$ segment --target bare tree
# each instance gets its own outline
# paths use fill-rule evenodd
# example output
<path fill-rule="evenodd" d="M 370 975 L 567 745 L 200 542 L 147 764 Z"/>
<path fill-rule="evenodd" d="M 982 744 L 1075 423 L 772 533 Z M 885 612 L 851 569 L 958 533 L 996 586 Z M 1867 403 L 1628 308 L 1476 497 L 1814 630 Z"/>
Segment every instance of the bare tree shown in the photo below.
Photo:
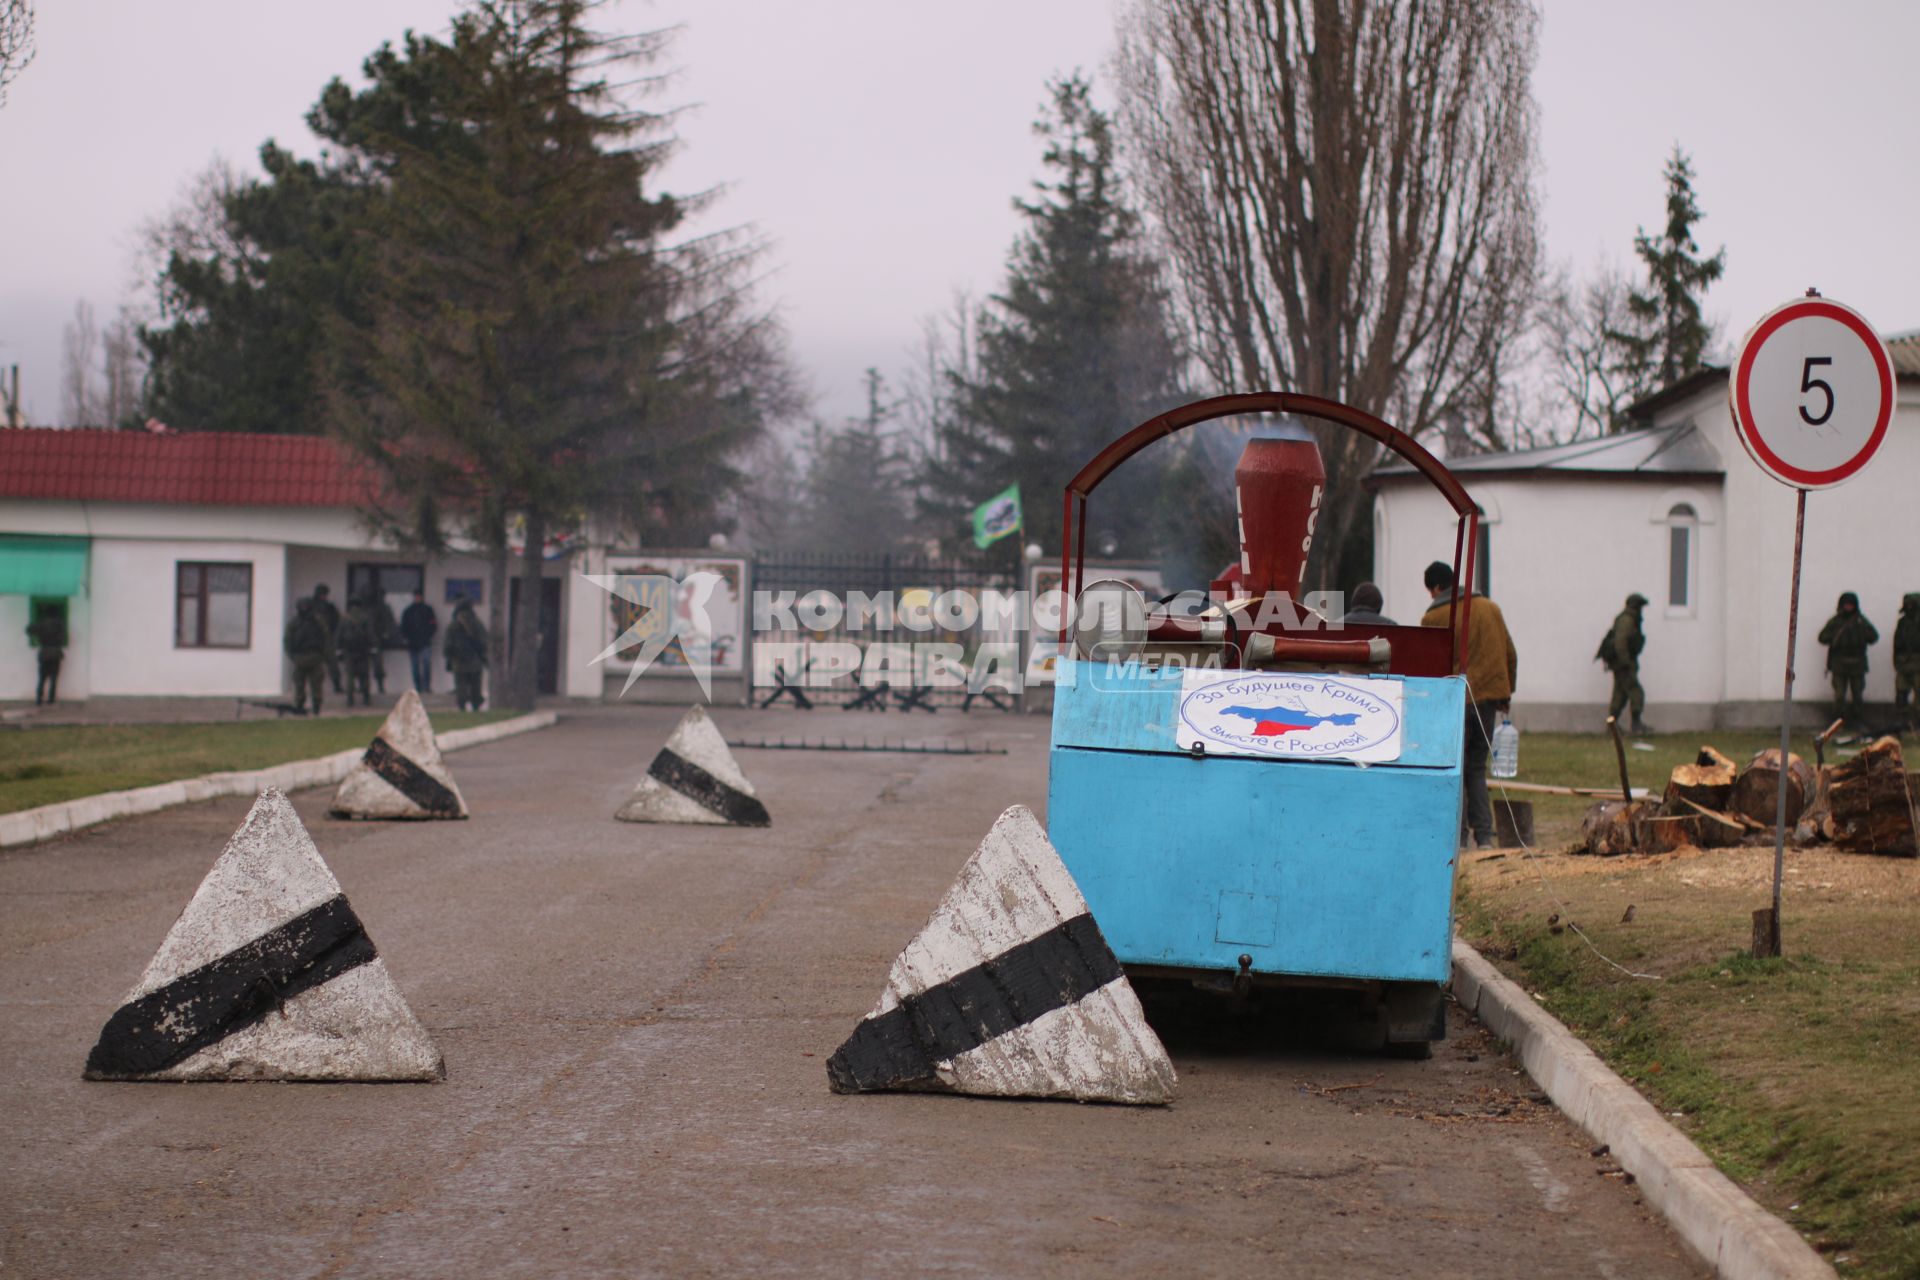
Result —
<path fill-rule="evenodd" d="M 36 51 L 34 36 L 34 12 L 31 0 L 0 0 L 0 106 L 5 105 L 7 88 L 34 58 Z"/>
<path fill-rule="evenodd" d="M 1143 204 L 1155 218 L 1184 296 L 1196 350 L 1212 383 L 1227 389 L 1268 388 L 1328 396 L 1382 416 L 1416 436 L 1451 418 L 1477 423 L 1483 436 L 1498 436 L 1501 356 L 1527 327 L 1538 271 L 1533 98 L 1537 16 L 1528 0 L 1135 0 L 1119 31 L 1120 120 L 1130 137 Z M 1355 433 L 1321 432 L 1330 495 L 1308 572 L 1309 584 L 1326 583 L 1355 539 L 1371 529 L 1360 484 L 1380 449 Z"/>
<path fill-rule="evenodd" d="M 137 324 L 130 310 L 124 306 L 104 331 L 102 339 L 103 381 L 101 408 L 104 425 L 121 426 L 134 416 L 138 407 L 143 366 Z"/>
<path fill-rule="evenodd" d="M 910 348 L 899 410 L 903 428 L 903 442 L 917 473 L 924 472 L 929 461 L 941 461 L 942 441 L 958 410 L 956 379 L 964 383 L 978 375 L 975 354 L 979 306 L 966 290 L 955 291 L 946 312 L 921 317 L 919 342 Z"/>
<path fill-rule="evenodd" d="M 1652 388 L 1626 360 L 1615 337 L 1629 322 L 1629 282 L 1617 268 L 1605 267 L 1583 285 L 1575 286 L 1562 277 L 1549 290 L 1540 314 L 1540 329 L 1546 355 L 1547 377 L 1563 412 L 1571 410 L 1572 430 L 1559 434 L 1563 440 L 1577 440 L 1621 429 L 1625 408 Z"/>
<path fill-rule="evenodd" d="M 218 157 L 186 183 L 169 212 L 140 226 L 134 255 L 138 309 L 168 323 L 184 316 L 184 302 L 164 287 L 170 261 L 175 257 L 216 267 L 229 279 L 256 254 L 254 249 L 236 236 L 227 213 L 228 202 L 244 181 L 229 162 Z"/>
<path fill-rule="evenodd" d="M 96 368 L 100 347 L 100 335 L 91 304 L 82 299 L 76 305 L 73 317 L 64 330 L 61 389 L 63 419 L 71 427 L 100 425 L 101 400 L 96 383 Z"/>

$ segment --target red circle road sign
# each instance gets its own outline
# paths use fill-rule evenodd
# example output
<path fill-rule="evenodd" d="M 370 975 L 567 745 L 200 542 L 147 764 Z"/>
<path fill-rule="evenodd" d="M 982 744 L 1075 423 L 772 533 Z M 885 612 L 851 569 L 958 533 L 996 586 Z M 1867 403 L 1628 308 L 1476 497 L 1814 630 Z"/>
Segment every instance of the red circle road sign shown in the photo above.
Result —
<path fill-rule="evenodd" d="M 1895 379 L 1889 354 L 1873 329 L 1856 311 L 1828 299 L 1808 296 L 1770 311 L 1745 336 L 1734 363 L 1729 395 L 1736 432 L 1753 460 L 1772 477 L 1797 489 L 1832 488 L 1855 475 L 1871 461 L 1886 436 L 1895 406 Z"/>

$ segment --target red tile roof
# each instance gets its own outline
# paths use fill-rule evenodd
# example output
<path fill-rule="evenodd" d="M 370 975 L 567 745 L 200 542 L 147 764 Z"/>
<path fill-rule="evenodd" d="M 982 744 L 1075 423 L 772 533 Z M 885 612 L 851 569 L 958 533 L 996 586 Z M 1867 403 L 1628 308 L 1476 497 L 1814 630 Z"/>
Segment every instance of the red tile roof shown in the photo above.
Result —
<path fill-rule="evenodd" d="M 185 433 L 27 427 L 0 430 L 0 498 L 58 499 L 106 502 L 292 507 L 348 507 L 360 505 L 369 492 L 370 472 L 332 440 L 324 437 L 213 432 Z"/>

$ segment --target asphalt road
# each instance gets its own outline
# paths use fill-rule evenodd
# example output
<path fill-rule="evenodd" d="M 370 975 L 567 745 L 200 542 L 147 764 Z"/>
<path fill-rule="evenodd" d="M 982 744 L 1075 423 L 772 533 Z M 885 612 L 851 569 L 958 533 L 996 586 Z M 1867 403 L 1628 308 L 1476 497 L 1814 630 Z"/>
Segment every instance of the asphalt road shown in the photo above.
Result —
<path fill-rule="evenodd" d="M 1001 809 L 1018 801 L 1045 812 L 1044 720 L 918 715 L 912 733 L 994 736 L 1010 754 L 955 756 L 746 751 L 740 757 L 774 816 L 771 830 L 634 826 L 610 818 L 676 718 L 670 709 L 618 708 L 568 715 L 559 727 L 449 757 L 475 816 L 468 823 L 377 824 L 328 822 L 323 791 L 295 802 L 402 989 L 445 1053 L 449 1076 L 441 1085 L 83 1084 L 87 1050 L 246 810 L 239 799 L 185 807 L 0 855 L 0 1277 L 801 1275 L 1696 1276 L 1706 1273 L 1484 1034 L 1454 1013 L 1449 1039 L 1429 1062 L 1407 1062 L 1227 1031 L 1169 1034 L 1182 1092 L 1165 1110 L 828 1092 L 824 1061 L 878 996 L 888 967 Z M 729 733 L 904 735 L 901 716 L 719 712 Z"/>

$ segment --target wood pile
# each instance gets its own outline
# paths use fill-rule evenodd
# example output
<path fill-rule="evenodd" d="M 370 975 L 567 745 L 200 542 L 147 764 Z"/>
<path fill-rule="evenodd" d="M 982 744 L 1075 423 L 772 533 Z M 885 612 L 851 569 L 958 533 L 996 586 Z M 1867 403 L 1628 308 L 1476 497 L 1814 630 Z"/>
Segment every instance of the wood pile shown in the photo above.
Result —
<path fill-rule="evenodd" d="M 1771 836 L 1778 801 L 1777 790 L 1781 769 L 1778 749 L 1763 750 L 1744 768 L 1710 746 L 1705 746 L 1693 762 L 1674 768 L 1659 801 L 1603 800 L 1591 808 L 1583 821 L 1581 839 L 1585 852 L 1607 857 L 1628 853 L 1655 854 L 1696 847 L 1720 847 Z M 1796 754 L 1787 759 L 1789 825 L 1797 822 L 1821 797 L 1820 776 Z"/>
<path fill-rule="evenodd" d="M 1683 848 L 1772 842 L 1782 768 L 1779 749 L 1762 750 L 1744 768 L 1711 747 L 1703 747 L 1694 762 L 1674 768 L 1660 800 L 1605 800 L 1590 808 L 1581 828 L 1582 851 L 1601 856 L 1666 853 Z M 1898 738 L 1884 736 L 1844 763 L 1813 768 L 1797 755 L 1787 756 L 1787 817 L 1791 839 L 1798 844 L 1831 843 L 1846 851 L 1914 857 L 1920 850 L 1920 774 L 1908 774 Z"/>
<path fill-rule="evenodd" d="M 1888 735 L 1869 745 L 1850 761 L 1823 769 L 1823 811 L 1818 826 L 1819 834 L 1843 850 L 1898 856 L 1917 855 L 1915 798 L 1898 739 Z"/>

